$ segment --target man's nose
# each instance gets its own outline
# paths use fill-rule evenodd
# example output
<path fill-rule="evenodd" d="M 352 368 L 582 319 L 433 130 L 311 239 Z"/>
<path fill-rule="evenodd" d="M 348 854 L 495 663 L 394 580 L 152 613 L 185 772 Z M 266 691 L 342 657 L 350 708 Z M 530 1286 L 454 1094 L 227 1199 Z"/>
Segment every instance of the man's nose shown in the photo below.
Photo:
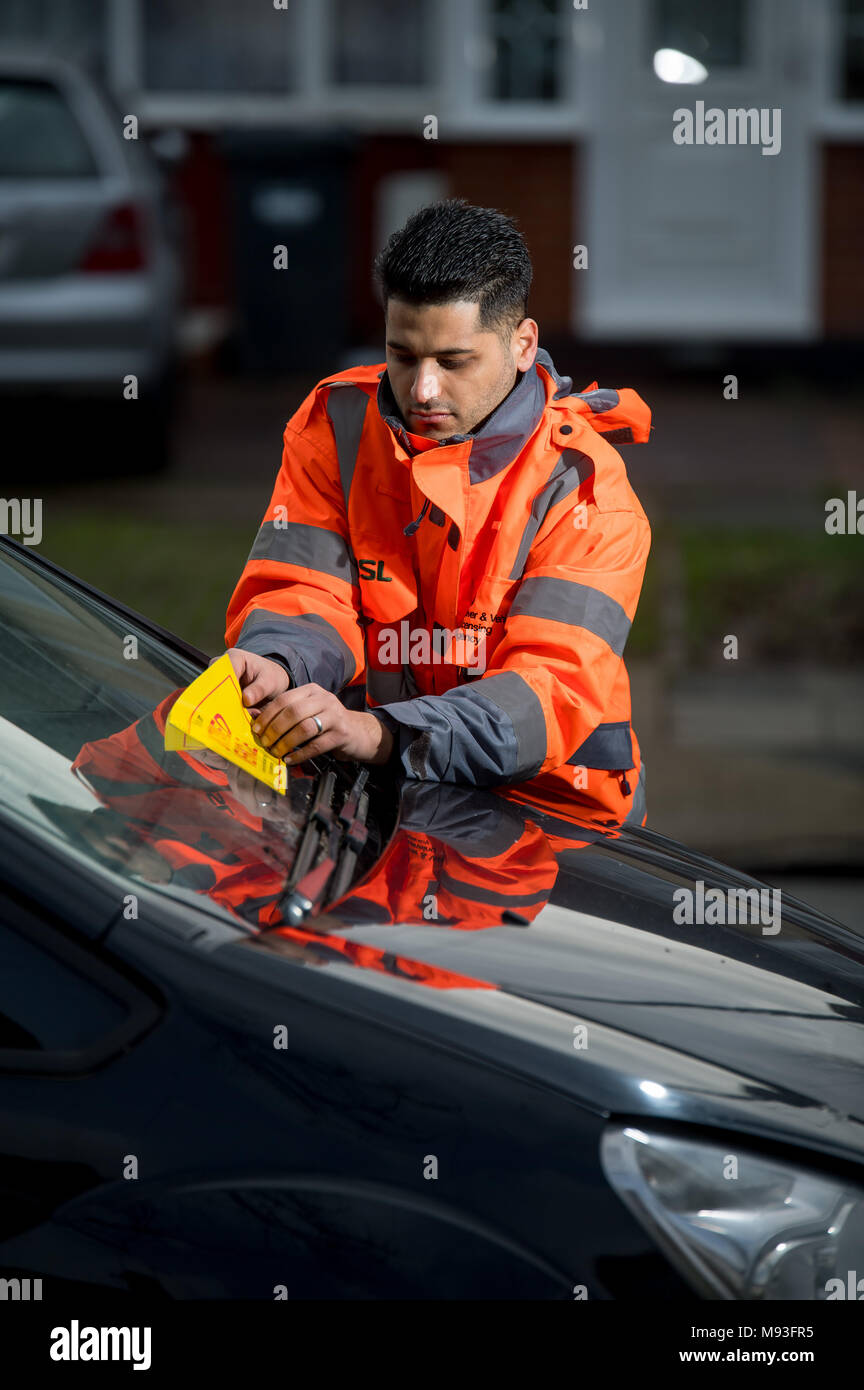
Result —
<path fill-rule="evenodd" d="M 419 406 L 433 400 L 439 395 L 440 386 L 438 375 L 434 364 L 420 364 L 413 383 L 411 395 Z"/>

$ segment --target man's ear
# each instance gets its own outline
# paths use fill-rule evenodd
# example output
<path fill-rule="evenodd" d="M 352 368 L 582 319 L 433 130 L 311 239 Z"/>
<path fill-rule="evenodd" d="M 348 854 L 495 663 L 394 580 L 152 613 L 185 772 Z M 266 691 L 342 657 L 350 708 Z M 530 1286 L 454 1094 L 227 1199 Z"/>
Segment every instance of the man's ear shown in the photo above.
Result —
<path fill-rule="evenodd" d="M 518 371 L 527 371 L 534 364 L 539 344 L 539 328 L 537 322 L 525 316 L 515 328 L 511 341 L 511 346 L 514 356 L 514 363 Z"/>

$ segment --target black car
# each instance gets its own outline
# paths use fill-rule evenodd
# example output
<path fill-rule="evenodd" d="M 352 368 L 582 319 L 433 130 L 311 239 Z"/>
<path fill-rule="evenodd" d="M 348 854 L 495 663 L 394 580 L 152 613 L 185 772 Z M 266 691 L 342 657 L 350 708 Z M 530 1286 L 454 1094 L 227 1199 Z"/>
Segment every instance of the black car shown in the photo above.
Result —
<path fill-rule="evenodd" d="M 818 1300 L 846 1296 L 851 1271 L 864 1273 L 864 951 L 857 935 L 824 915 L 647 828 L 613 825 L 573 805 L 536 803 L 522 792 L 392 780 L 386 772 L 324 757 L 292 768 L 282 797 L 215 757 L 164 751 L 165 712 L 208 659 L 10 540 L 0 545 L 0 953 L 0 1280 L 44 1296 L 93 1290 L 122 1299 L 434 1298 Z"/>

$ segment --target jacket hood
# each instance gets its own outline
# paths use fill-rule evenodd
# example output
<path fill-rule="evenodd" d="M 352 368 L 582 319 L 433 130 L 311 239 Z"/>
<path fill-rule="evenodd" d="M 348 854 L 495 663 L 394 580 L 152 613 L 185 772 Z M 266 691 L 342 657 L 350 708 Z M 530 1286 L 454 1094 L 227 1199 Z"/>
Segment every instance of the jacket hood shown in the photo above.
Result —
<path fill-rule="evenodd" d="M 647 442 L 650 431 L 651 410 L 636 391 L 630 388 L 599 388 L 596 380 L 581 392 L 573 393 L 571 378 L 558 373 L 548 352 L 540 348 L 530 370 L 521 374 L 513 389 L 477 430 L 438 441 L 439 448 L 470 442 L 469 475 L 471 484 L 482 482 L 500 472 L 516 457 L 535 430 L 548 406 L 554 404 L 574 411 L 611 443 Z M 378 408 L 384 420 L 406 452 L 413 455 L 428 446 L 428 440 L 409 431 L 400 413 L 385 369 L 381 374 L 377 397 Z"/>
<path fill-rule="evenodd" d="M 651 409 L 633 388 L 601 388 L 596 380 L 577 394 L 572 391 L 572 379 L 558 374 L 550 356 L 545 350 L 539 349 L 535 361 L 548 375 L 555 384 L 550 400 L 567 405 L 584 419 L 597 433 L 602 434 L 611 443 L 640 443 L 648 441 L 651 427 Z"/>

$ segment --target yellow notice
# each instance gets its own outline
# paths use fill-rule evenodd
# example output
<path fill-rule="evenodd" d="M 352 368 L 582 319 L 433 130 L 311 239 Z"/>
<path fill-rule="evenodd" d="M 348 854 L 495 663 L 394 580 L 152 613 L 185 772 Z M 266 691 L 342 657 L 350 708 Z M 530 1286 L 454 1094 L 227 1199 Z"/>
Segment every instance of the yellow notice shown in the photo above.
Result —
<path fill-rule="evenodd" d="M 165 750 L 191 752 L 202 747 L 216 752 L 282 794 L 287 791 L 287 767 L 283 761 L 271 755 L 257 740 L 251 729 L 251 717 L 242 702 L 241 689 L 229 655 L 225 653 L 184 690 L 173 705 L 167 719 L 165 734 Z"/>

